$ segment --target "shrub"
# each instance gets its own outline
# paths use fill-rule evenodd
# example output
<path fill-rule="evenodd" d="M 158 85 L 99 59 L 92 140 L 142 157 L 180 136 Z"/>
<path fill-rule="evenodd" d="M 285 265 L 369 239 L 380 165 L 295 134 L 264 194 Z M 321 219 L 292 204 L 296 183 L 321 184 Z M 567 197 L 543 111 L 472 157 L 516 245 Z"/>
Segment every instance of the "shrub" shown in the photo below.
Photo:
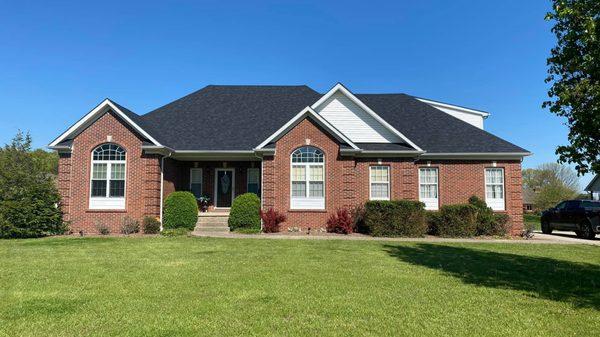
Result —
<path fill-rule="evenodd" d="M 164 228 L 168 229 L 179 228 L 184 228 L 191 230 L 194 228 L 198 219 L 198 209 L 197 202 L 194 196 L 191 192 L 181 191 L 177 191 L 168 195 L 164 203 L 163 224 Z"/>
<path fill-rule="evenodd" d="M 477 220 L 478 210 L 475 206 L 468 204 L 457 204 L 455 205 L 446 205 L 441 207 L 439 217 L 439 221 L 436 227 L 436 234 L 445 237 L 462 237 L 475 236 L 477 233 Z"/>
<path fill-rule="evenodd" d="M 426 233 L 427 229 L 426 215 L 423 203 L 416 201 L 400 200 L 394 201 L 370 201 L 365 204 L 365 224 L 368 232 L 374 236 L 383 236 L 418 237 L 422 236 Z"/>
<path fill-rule="evenodd" d="M 509 229 L 508 222 L 509 218 L 507 214 L 495 214 L 493 210 L 487 206 L 487 204 L 481 199 L 476 196 L 469 197 L 469 204 L 477 208 L 478 211 L 477 216 L 477 228 L 476 235 L 495 236 L 503 236 L 507 234 Z"/>
<path fill-rule="evenodd" d="M 25 135 L 19 132 L 12 142 L 0 149 L 0 214 L 2 218 L 0 222 L 0 238 L 23 238 L 62 234 L 68 230 L 67 226 L 62 220 L 62 213 L 59 206 L 60 198 L 56 186 L 54 172 L 50 170 L 46 161 L 31 151 L 31 138 L 29 134 Z"/>
<path fill-rule="evenodd" d="M 331 233 L 346 234 L 351 234 L 353 230 L 354 222 L 348 210 L 344 208 L 345 209 L 338 209 L 335 213 L 331 214 L 327 222 L 326 230 Z"/>
<path fill-rule="evenodd" d="M 161 232 L 161 235 L 168 237 L 185 236 L 189 234 L 190 232 L 191 231 L 186 228 L 180 227 L 179 228 L 165 229 Z"/>
<path fill-rule="evenodd" d="M 138 233 L 140 229 L 139 221 L 132 218 L 128 216 L 122 217 L 121 232 L 123 234 L 130 235 L 128 234 Z"/>
<path fill-rule="evenodd" d="M 110 233 L 110 227 L 105 224 L 99 221 L 95 221 L 95 227 L 99 234 L 104 235 L 109 235 Z"/>
<path fill-rule="evenodd" d="M 160 222 L 155 217 L 147 216 L 143 219 L 142 225 L 144 234 L 158 234 L 160 231 Z"/>
<path fill-rule="evenodd" d="M 260 221 L 260 200 L 256 194 L 252 193 L 246 193 L 236 197 L 233 201 L 230 211 L 228 223 L 230 228 L 233 230 L 240 228 L 253 229 L 260 229 L 261 222 Z"/>
<path fill-rule="evenodd" d="M 366 227 L 365 220 L 365 209 L 364 204 L 360 204 L 355 206 L 350 210 L 350 214 L 353 220 L 353 231 L 359 233 L 368 234 L 368 228 Z"/>
<path fill-rule="evenodd" d="M 427 222 L 428 226 L 427 233 L 431 235 L 439 235 L 438 232 L 438 228 L 442 225 L 442 221 L 441 214 L 439 211 L 427 211 L 426 214 Z"/>
<path fill-rule="evenodd" d="M 272 207 L 266 212 L 260 211 L 260 216 L 263 222 L 263 232 L 268 233 L 273 233 L 280 232 L 281 228 L 280 229 L 280 224 L 286 221 L 286 216 L 276 211 Z"/>

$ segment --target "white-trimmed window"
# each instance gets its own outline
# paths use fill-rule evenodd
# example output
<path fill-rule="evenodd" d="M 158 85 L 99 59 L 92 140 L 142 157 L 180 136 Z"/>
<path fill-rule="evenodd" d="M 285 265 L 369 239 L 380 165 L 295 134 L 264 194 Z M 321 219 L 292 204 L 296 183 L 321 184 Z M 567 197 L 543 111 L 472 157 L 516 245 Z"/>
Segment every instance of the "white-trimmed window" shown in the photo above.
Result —
<path fill-rule="evenodd" d="M 260 170 L 257 168 L 248 168 L 247 171 L 247 192 L 257 194 L 255 195 L 260 195 Z"/>
<path fill-rule="evenodd" d="M 90 201 L 89 209 L 125 209 L 126 166 L 126 151 L 116 144 L 108 143 L 99 146 L 92 151 L 91 174 Z"/>
<path fill-rule="evenodd" d="M 485 168 L 485 182 L 486 204 L 494 210 L 505 210 L 504 175 L 504 168 Z"/>
<path fill-rule="evenodd" d="M 190 171 L 190 190 L 193 195 L 198 199 L 202 196 L 203 188 L 203 173 L 202 168 L 191 168 Z"/>
<path fill-rule="evenodd" d="M 389 166 L 370 166 L 370 200 L 390 200 L 390 179 Z"/>
<path fill-rule="evenodd" d="M 325 187 L 324 156 L 322 150 L 309 146 L 296 149 L 291 156 L 291 209 L 325 209 Z"/>
<path fill-rule="evenodd" d="M 419 168 L 419 200 L 424 203 L 427 210 L 436 210 L 439 208 L 438 187 L 438 181 L 439 177 L 437 168 Z"/>

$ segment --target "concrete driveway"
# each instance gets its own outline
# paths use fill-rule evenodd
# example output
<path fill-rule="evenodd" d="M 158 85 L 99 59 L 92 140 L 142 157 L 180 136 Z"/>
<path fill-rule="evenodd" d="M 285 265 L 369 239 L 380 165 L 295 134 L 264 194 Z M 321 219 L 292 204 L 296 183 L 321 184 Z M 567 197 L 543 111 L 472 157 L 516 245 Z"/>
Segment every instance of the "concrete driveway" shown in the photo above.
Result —
<path fill-rule="evenodd" d="M 539 231 L 535 231 L 535 238 L 538 239 L 560 243 L 567 243 L 584 244 L 595 245 L 600 246 L 600 235 L 597 235 L 595 239 L 591 240 L 581 239 L 576 236 L 574 232 L 564 231 L 558 231 L 554 230 L 551 234 L 544 234 Z"/>

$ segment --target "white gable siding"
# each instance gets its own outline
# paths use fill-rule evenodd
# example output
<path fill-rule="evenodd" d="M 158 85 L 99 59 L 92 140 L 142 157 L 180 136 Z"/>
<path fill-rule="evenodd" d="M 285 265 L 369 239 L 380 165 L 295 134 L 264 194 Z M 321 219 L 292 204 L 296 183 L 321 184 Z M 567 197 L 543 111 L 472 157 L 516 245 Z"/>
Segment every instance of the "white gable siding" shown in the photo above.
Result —
<path fill-rule="evenodd" d="M 481 129 L 484 129 L 483 120 L 484 120 L 483 116 L 464 112 L 449 108 L 437 106 L 433 106 L 436 108 L 454 117 L 464 121 Z"/>
<path fill-rule="evenodd" d="M 461 107 L 445 103 L 438 102 L 420 98 L 416 98 L 419 100 L 431 106 L 452 116 L 472 125 L 481 129 L 484 129 L 484 120 L 489 114 L 489 113 Z"/>
<path fill-rule="evenodd" d="M 361 143 L 394 143 L 401 142 L 400 138 L 388 129 L 347 97 L 338 91 L 314 110 L 337 129 L 349 138 L 352 142 Z"/>

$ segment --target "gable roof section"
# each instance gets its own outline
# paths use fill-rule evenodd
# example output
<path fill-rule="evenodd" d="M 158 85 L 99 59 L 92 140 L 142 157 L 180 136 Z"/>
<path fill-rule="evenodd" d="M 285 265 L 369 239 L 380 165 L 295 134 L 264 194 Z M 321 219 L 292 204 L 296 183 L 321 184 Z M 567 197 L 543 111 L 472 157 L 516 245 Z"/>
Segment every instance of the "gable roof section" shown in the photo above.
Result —
<path fill-rule="evenodd" d="M 352 93 L 340 83 L 338 83 L 310 107 L 314 109 L 318 109 L 318 107 L 327 101 L 331 97 L 335 94 L 339 92 L 347 97 L 355 104 L 369 115 L 379 123 L 385 128 L 418 151 L 423 151 L 420 147 L 391 125 L 384 119 L 382 118 L 356 96 Z"/>
<path fill-rule="evenodd" d="M 318 122 L 329 132 L 340 140 L 342 149 L 351 152 L 358 148 L 365 154 L 388 153 L 412 153 L 432 158 L 436 156 L 447 158 L 481 158 L 485 156 L 497 158 L 517 158 L 530 154 L 524 149 L 519 147 L 437 109 L 415 97 L 403 94 L 351 94 L 342 84 L 338 84 L 323 95 L 306 86 L 220 86 L 210 85 L 144 115 L 140 115 L 110 100 L 105 100 L 50 144 L 52 149 L 68 149 L 73 135 L 87 127 L 97 116 L 110 110 L 115 113 L 148 140 L 147 148 L 161 148 L 183 153 L 216 152 L 229 153 L 238 152 L 251 153 L 260 146 L 265 150 L 273 149 L 273 141 L 288 127 L 305 115 Z M 314 109 L 339 91 L 402 140 L 394 143 L 369 143 L 354 141 Z"/>
<path fill-rule="evenodd" d="M 311 118 L 326 130 L 333 136 L 340 141 L 348 145 L 355 150 L 359 150 L 359 148 L 350 140 L 321 116 L 315 112 L 312 108 L 308 106 L 304 109 L 279 129 L 255 148 L 258 150 L 263 148 L 269 144 L 275 142 L 292 129 L 299 123 L 306 118 Z"/>
<path fill-rule="evenodd" d="M 107 98 L 53 141 L 47 146 L 52 149 L 62 149 L 69 148 L 72 143 L 69 137 L 78 133 L 85 129 L 99 117 L 112 110 L 115 113 L 135 130 L 151 142 L 156 146 L 162 146 L 159 142 L 140 126 L 140 116 L 114 102 Z"/>
<path fill-rule="evenodd" d="M 177 150 L 199 150 L 240 151 L 251 150 L 297 115 L 302 110 L 320 98 L 320 94 L 306 86 L 220 86 L 210 85 L 142 116 L 143 123 L 153 126 L 161 131 L 158 138 L 162 143 Z"/>
<path fill-rule="evenodd" d="M 418 144 L 427 152 L 424 156 L 431 155 L 445 155 L 494 154 L 529 155 L 528 151 L 463 121 L 449 115 L 411 96 L 404 94 L 357 94 L 356 96 L 368 105 L 387 121 L 400 130 L 408 137 Z"/>

